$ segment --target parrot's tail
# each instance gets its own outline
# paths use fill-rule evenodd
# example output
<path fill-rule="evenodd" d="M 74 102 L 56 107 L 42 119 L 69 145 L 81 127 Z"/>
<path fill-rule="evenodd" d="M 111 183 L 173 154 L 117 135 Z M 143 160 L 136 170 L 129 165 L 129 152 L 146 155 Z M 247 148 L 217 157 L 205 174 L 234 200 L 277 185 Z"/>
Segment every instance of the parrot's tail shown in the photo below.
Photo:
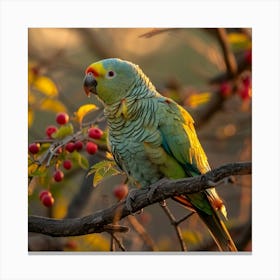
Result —
<path fill-rule="evenodd" d="M 219 248 L 220 251 L 237 251 L 237 249 L 225 225 L 221 220 L 218 215 L 216 211 L 213 209 L 213 213 L 210 215 L 197 208 L 190 207 L 190 204 L 188 200 L 181 196 L 179 197 L 174 197 L 173 199 L 178 202 L 189 208 L 192 208 L 192 210 L 195 210 L 201 219 L 207 227 L 216 243 Z"/>
<path fill-rule="evenodd" d="M 203 221 L 206 225 L 220 250 L 221 251 L 237 251 L 237 249 L 225 225 L 220 219 L 217 214 L 215 210 L 212 215 L 210 215 L 198 209 L 196 212 L 197 212 L 199 216 Z"/>

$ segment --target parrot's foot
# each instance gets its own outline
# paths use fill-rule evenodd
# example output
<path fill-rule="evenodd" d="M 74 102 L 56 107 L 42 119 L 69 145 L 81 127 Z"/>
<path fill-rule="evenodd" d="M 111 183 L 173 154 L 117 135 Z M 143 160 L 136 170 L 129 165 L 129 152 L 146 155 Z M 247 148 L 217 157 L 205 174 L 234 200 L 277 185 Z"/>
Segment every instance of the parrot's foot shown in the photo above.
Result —
<path fill-rule="evenodd" d="M 154 185 L 150 186 L 150 188 L 147 194 L 147 198 L 150 203 L 152 203 L 152 199 L 154 195 L 154 194 L 158 188 L 158 186 L 152 186 Z"/>
<path fill-rule="evenodd" d="M 159 187 L 160 189 L 161 183 L 163 183 L 167 181 L 167 180 L 168 179 L 164 178 L 162 179 L 155 184 L 157 185 L 154 185 L 154 184 L 149 187 L 149 190 L 147 194 L 148 201 L 151 203 L 154 201 L 152 200 L 155 192 L 156 192 Z"/>
<path fill-rule="evenodd" d="M 131 190 L 130 190 L 126 198 L 126 199 L 125 203 L 126 207 L 131 214 L 133 214 L 133 209 L 132 204 L 134 203 L 135 199 L 135 195 L 137 191 L 137 189 L 133 189 Z M 143 209 L 140 210 L 135 213 L 139 214 L 143 212 Z"/>
<path fill-rule="evenodd" d="M 215 187 L 219 185 L 226 184 L 231 184 L 235 183 L 235 178 L 232 176 L 229 177 L 217 182 L 214 182 L 210 180 L 207 180 L 206 185 L 207 183 L 207 186 L 211 187 Z"/>
<path fill-rule="evenodd" d="M 218 184 L 213 182 L 214 181 L 209 180 L 207 180 L 206 184 L 208 184 L 206 185 L 210 187 L 214 187 Z"/>

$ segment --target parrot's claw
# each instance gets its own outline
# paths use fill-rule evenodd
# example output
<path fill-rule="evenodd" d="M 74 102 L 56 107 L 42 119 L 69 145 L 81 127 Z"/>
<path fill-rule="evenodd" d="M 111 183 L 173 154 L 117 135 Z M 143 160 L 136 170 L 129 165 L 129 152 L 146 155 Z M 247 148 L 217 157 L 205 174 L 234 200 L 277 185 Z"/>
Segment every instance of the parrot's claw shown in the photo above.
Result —
<path fill-rule="evenodd" d="M 158 188 L 159 187 L 155 185 L 155 186 L 153 185 L 151 186 L 150 187 L 150 188 L 147 194 L 147 198 L 150 203 L 154 202 L 152 200 L 152 199 L 154 195 L 155 191 L 156 192 Z"/>
<path fill-rule="evenodd" d="M 149 190 L 147 194 L 148 201 L 151 203 L 153 202 L 152 197 L 153 199 L 154 193 L 158 190 L 156 189 L 160 188 L 161 184 L 158 183 L 162 183 L 162 184 L 168 180 L 166 178 L 162 178 L 161 180 L 156 183 L 156 185 L 151 185 L 149 188 Z"/>
<path fill-rule="evenodd" d="M 213 182 L 214 181 L 208 180 L 207 182 L 207 186 L 212 187 L 214 187 L 218 184 Z"/>

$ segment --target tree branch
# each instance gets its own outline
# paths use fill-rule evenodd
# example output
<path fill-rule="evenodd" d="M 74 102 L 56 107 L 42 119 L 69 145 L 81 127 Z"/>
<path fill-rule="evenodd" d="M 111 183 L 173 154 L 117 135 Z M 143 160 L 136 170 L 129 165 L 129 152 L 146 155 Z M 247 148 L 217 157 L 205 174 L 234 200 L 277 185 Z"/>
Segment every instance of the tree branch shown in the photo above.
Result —
<path fill-rule="evenodd" d="M 187 251 L 187 245 L 185 243 L 183 239 L 181 230 L 178 224 L 177 223 L 175 218 L 168 207 L 165 201 L 163 201 L 160 205 L 168 217 L 171 223 L 175 230 L 177 237 L 178 238 L 181 249 L 181 251 Z"/>
<path fill-rule="evenodd" d="M 131 202 L 132 212 L 136 212 L 150 205 L 168 198 L 184 194 L 188 194 L 198 192 L 211 187 L 212 183 L 216 183 L 225 178 L 232 175 L 246 175 L 251 174 L 252 170 L 251 162 L 245 162 L 241 163 L 233 163 L 227 164 L 206 173 L 200 176 L 175 180 L 162 179 L 148 188 L 136 190 L 134 196 L 134 201 Z M 35 232 L 57 237 L 68 236 L 78 236 L 92 233 L 109 232 L 123 232 L 127 231 L 127 227 L 116 225 L 108 225 L 113 222 L 116 214 L 119 215 L 119 220 L 131 214 L 124 200 L 106 209 L 97 211 L 93 214 L 81 218 L 63 219 L 54 219 L 43 217 L 33 216 L 29 216 L 28 222 L 29 232 Z M 151 188 L 154 189 L 156 190 L 149 196 Z"/>

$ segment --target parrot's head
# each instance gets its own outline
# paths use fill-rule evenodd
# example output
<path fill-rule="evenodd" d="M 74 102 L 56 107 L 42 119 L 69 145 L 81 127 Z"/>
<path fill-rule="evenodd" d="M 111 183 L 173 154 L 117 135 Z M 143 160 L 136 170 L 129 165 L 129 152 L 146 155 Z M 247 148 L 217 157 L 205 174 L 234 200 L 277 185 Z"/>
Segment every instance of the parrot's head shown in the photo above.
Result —
<path fill-rule="evenodd" d="M 85 76 L 84 81 L 84 88 L 85 92 L 88 96 L 92 93 L 97 95 L 105 104 L 109 105 L 122 100 L 126 96 L 128 92 L 134 84 L 137 78 L 137 66 L 130 62 L 115 58 L 109 58 L 93 63 L 87 67 Z"/>

